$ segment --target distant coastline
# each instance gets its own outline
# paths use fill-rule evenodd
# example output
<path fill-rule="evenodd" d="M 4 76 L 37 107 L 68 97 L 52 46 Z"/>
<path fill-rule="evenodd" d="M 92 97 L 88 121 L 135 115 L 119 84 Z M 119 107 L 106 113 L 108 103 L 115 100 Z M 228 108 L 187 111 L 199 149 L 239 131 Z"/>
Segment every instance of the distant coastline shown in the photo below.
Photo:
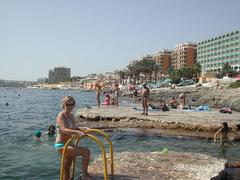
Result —
<path fill-rule="evenodd" d="M 32 81 L 22 81 L 8 80 L 4 80 L 0 79 L 0 87 L 20 87 L 22 88 L 30 86 L 36 84 L 36 82 Z"/>

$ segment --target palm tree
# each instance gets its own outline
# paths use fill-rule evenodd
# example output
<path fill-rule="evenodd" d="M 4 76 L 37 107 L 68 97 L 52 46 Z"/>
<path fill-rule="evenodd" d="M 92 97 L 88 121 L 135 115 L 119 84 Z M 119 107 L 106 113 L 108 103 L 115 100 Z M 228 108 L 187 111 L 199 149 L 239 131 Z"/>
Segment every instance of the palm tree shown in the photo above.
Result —
<path fill-rule="evenodd" d="M 198 62 L 196 63 L 192 66 L 192 71 L 193 77 L 194 77 L 196 81 L 198 81 L 198 77 L 200 77 L 202 71 L 202 67 L 201 66 Z"/>
<path fill-rule="evenodd" d="M 153 64 L 153 69 L 155 84 L 156 84 L 158 77 L 157 77 L 161 69 L 159 65 L 155 62 L 154 66 Z"/>
<path fill-rule="evenodd" d="M 125 85 L 124 81 L 125 83 L 125 78 L 127 75 L 127 70 L 125 69 L 121 70 L 120 70 L 116 73 L 119 75 L 120 81 L 123 85 Z"/>
<path fill-rule="evenodd" d="M 153 65 L 154 67 L 155 62 L 154 60 L 150 60 L 146 58 L 142 59 L 144 60 L 139 61 L 140 63 L 140 72 L 144 74 L 145 80 L 145 82 L 147 82 L 147 78 L 149 75 L 150 82 L 151 82 L 153 70 Z"/>

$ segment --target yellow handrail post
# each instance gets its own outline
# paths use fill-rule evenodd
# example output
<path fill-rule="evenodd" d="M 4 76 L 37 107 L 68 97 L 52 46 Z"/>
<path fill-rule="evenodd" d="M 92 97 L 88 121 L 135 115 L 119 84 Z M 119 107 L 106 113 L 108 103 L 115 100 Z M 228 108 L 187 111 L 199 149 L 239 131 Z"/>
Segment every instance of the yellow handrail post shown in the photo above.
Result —
<path fill-rule="evenodd" d="M 74 179 L 75 175 L 75 170 L 76 156 L 73 160 L 72 165 L 72 176 Z M 80 139 L 79 137 L 75 143 L 76 147 L 78 144 Z"/>
<path fill-rule="evenodd" d="M 64 174 L 64 170 L 65 164 L 64 160 L 65 162 L 65 153 L 67 148 L 72 141 L 77 138 L 77 136 L 73 136 L 72 138 L 68 140 L 63 149 L 62 155 L 61 166 L 60 180 L 63 180 Z"/>
<path fill-rule="evenodd" d="M 92 139 L 100 146 L 102 153 L 102 155 L 104 166 L 103 172 L 104 176 L 104 180 L 108 180 L 107 164 L 106 153 L 105 148 L 103 144 L 99 139 L 94 136 L 90 134 L 87 134 L 87 138 L 88 137 Z"/>
<path fill-rule="evenodd" d="M 103 172 L 104 176 L 104 180 L 108 180 L 107 165 L 106 153 L 105 148 L 102 142 L 96 137 L 91 134 L 87 134 L 86 136 L 78 136 L 76 135 L 72 137 L 72 138 L 68 140 L 63 149 L 62 156 L 61 165 L 60 180 L 63 180 L 64 174 L 65 160 L 65 156 L 66 150 L 69 145 L 73 140 L 77 139 L 76 145 L 76 147 L 78 143 L 80 139 L 80 138 L 84 137 L 88 137 L 95 141 L 100 147 L 102 152 L 102 155 L 104 166 Z M 74 178 L 75 168 L 75 158 L 72 165 L 73 165 L 73 176 Z"/>
<path fill-rule="evenodd" d="M 101 135 L 106 139 L 109 144 L 110 158 L 110 159 L 111 175 L 114 176 L 114 162 L 113 153 L 113 149 L 112 142 L 110 140 L 108 135 L 102 131 L 97 129 L 91 129 L 83 131 L 86 133 L 90 133 L 93 132 L 97 133 Z"/>

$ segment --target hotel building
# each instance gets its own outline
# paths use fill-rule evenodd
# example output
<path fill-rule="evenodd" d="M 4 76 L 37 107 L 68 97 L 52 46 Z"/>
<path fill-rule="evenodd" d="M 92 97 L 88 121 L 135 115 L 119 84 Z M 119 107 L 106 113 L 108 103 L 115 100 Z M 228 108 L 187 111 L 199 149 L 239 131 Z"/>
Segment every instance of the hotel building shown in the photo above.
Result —
<path fill-rule="evenodd" d="M 171 66 L 175 69 L 181 68 L 184 67 L 192 67 L 192 66 L 196 61 L 197 45 L 196 43 L 184 42 L 186 43 L 177 44 L 174 49 L 172 55 Z"/>
<path fill-rule="evenodd" d="M 222 68 L 223 64 L 228 63 L 236 70 L 239 71 L 240 69 L 240 30 L 237 30 L 232 32 L 223 34 L 203 41 L 199 42 L 197 48 L 197 61 L 201 64 L 203 72 L 204 73 L 208 71 L 213 71 L 217 72 L 218 71 Z"/>
<path fill-rule="evenodd" d="M 171 56 L 172 52 L 171 50 L 163 49 L 159 51 L 154 54 L 153 53 L 153 58 L 157 63 L 160 67 L 161 71 L 160 69 L 161 73 L 166 74 L 168 73 L 171 63 Z"/>

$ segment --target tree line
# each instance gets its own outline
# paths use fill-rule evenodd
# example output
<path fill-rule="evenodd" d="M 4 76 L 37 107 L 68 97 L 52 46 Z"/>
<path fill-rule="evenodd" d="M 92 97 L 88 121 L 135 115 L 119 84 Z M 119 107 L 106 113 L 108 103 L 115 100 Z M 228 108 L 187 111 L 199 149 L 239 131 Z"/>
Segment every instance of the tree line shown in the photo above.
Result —
<path fill-rule="evenodd" d="M 132 80 L 134 84 L 138 84 L 144 82 L 148 83 L 148 82 L 152 83 L 152 82 L 156 83 L 159 79 L 163 79 L 162 74 L 162 70 L 160 64 L 159 64 L 154 60 L 145 58 L 145 59 L 138 61 L 128 65 L 125 69 L 118 71 L 118 75 L 119 75 L 121 81 L 124 82 L 124 80 L 128 78 Z M 184 67 L 177 69 L 170 68 L 167 76 L 163 76 L 172 79 L 173 83 L 179 83 L 182 77 L 183 78 L 191 79 L 193 78 L 197 79 L 200 75 L 202 70 L 201 66 L 199 63 L 195 63 L 192 67 Z"/>
<path fill-rule="evenodd" d="M 131 79 L 135 84 L 144 83 L 142 82 L 148 83 L 152 83 L 152 82 L 156 83 L 159 79 L 163 79 L 162 75 L 161 77 L 162 71 L 161 66 L 155 60 L 151 59 L 143 58 L 143 59 L 139 61 L 135 61 L 134 63 L 128 65 L 125 69 L 118 71 L 118 74 L 120 78 L 124 85 L 125 79 Z M 168 74 L 163 77 L 167 78 L 166 77 L 172 80 L 172 83 L 177 84 L 182 80 L 180 79 L 194 79 L 197 83 L 198 81 L 199 76 L 200 78 L 202 72 L 202 68 L 200 64 L 198 62 L 194 63 L 192 67 L 182 67 L 177 69 L 171 68 L 169 69 Z M 221 69 L 213 73 L 216 73 L 217 78 L 221 78 L 226 75 L 233 77 L 237 75 L 238 73 L 237 71 L 233 69 L 229 63 L 224 63 Z"/>

